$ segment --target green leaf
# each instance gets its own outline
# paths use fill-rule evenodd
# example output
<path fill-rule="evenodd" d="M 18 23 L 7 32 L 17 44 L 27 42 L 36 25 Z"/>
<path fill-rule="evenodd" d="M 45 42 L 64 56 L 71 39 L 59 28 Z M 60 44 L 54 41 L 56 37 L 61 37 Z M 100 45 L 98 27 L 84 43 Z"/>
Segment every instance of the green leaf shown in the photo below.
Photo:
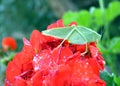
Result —
<path fill-rule="evenodd" d="M 92 30 L 88 28 L 80 26 L 73 26 L 71 27 L 57 28 L 52 29 L 43 31 L 41 32 L 45 35 L 52 36 L 58 38 L 65 39 L 69 41 L 70 43 L 77 44 L 85 44 L 89 42 L 93 42 L 98 41 L 101 37 L 99 34 Z"/>
<path fill-rule="evenodd" d="M 78 12 L 73 12 L 70 11 L 66 12 L 63 16 L 64 24 L 67 25 L 71 23 L 72 22 L 79 22 L 79 20 L 78 20 L 80 16 L 79 16 Z"/>
<path fill-rule="evenodd" d="M 94 23 L 98 26 L 100 27 L 101 26 L 104 24 L 103 19 L 102 13 L 100 9 L 98 8 L 94 8 L 93 13 L 92 11 L 93 23 Z"/>
<path fill-rule="evenodd" d="M 115 86 L 114 82 L 113 75 L 111 75 L 107 72 L 105 71 L 101 71 L 100 74 L 101 79 L 102 79 L 106 82 L 106 86 Z"/>
<path fill-rule="evenodd" d="M 120 37 L 116 37 L 112 39 L 110 43 L 109 50 L 111 53 L 116 53 L 114 54 L 120 53 Z"/>
<path fill-rule="evenodd" d="M 69 23 L 73 22 L 77 22 L 79 26 L 80 25 L 87 27 L 90 27 L 91 23 L 92 23 L 91 20 L 92 22 L 91 18 L 91 17 L 90 13 L 86 10 L 82 10 L 78 12 L 70 12 L 72 11 L 66 12 L 63 16 L 63 18 L 65 25 L 71 24 Z"/>
<path fill-rule="evenodd" d="M 115 74 L 114 78 L 114 82 L 118 85 L 116 86 L 120 86 L 120 77 L 117 77 Z"/>
<path fill-rule="evenodd" d="M 119 11 L 120 6 L 120 2 L 118 1 L 114 1 L 110 3 L 108 8 L 106 10 L 106 17 L 108 21 L 109 22 L 113 21 L 116 17 L 120 15 L 120 9 Z"/>
<path fill-rule="evenodd" d="M 79 15 L 78 20 L 78 22 L 79 20 L 78 25 L 86 26 L 84 27 L 90 27 L 91 23 L 92 23 L 91 20 L 92 22 L 91 18 L 91 17 L 90 13 L 86 10 L 82 10 L 77 14 Z"/>
<path fill-rule="evenodd" d="M 108 49 L 106 49 L 100 42 L 98 43 L 97 44 L 98 48 L 99 46 L 100 52 L 102 52 L 104 54 L 108 54 L 108 52 L 109 54 Z"/>
<path fill-rule="evenodd" d="M 0 58 L 0 62 L 6 65 L 8 64 L 8 62 L 12 60 L 16 53 L 14 52 L 9 52 L 8 55 L 4 56 L 1 60 Z"/>

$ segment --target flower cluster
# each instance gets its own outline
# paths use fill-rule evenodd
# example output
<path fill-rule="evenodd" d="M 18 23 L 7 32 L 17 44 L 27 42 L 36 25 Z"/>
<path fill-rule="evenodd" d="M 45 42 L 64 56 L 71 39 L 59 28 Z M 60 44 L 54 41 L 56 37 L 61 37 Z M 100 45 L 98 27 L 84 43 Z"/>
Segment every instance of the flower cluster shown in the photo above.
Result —
<path fill-rule="evenodd" d="M 17 53 L 13 59 L 13 60 L 9 62 L 6 71 L 6 75 L 5 86 L 106 86 L 106 83 L 102 80 L 100 78 L 100 70 L 103 70 L 104 68 L 104 64 L 105 64 L 104 60 L 101 55 L 101 54 L 96 46 L 96 43 L 94 42 L 88 43 L 87 46 L 88 46 L 87 53 L 83 54 L 86 50 L 86 44 L 81 45 L 68 43 L 70 42 L 66 40 L 61 46 L 59 46 L 60 44 L 63 40 L 61 39 L 55 38 L 48 36 L 43 35 L 42 33 L 37 30 L 34 30 L 32 33 L 29 41 L 25 38 L 23 38 L 24 46 L 21 52 Z M 48 26 L 48 29 L 51 29 L 57 27 L 65 27 L 62 20 L 58 20 L 58 21 Z M 69 25 L 71 26 L 77 24 L 74 22 Z"/>

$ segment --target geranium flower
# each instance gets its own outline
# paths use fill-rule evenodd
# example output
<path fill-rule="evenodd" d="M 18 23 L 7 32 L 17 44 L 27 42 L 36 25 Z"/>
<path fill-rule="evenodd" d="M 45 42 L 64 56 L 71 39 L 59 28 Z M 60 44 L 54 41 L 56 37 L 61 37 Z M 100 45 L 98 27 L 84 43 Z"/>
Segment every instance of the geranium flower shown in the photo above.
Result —
<path fill-rule="evenodd" d="M 59 46 L 62 40 L 63 39 L 59 39 L 48 36 L 43 35 L 42 33 L 37 30 L 34 30 L 31 35 L 30 40 L 30 41 L 25 38 L 23 38 L 24 46 L 21 52 L 17 53 L 13 59 L 13 60 L 9 62 L 6 71 L 6 75 L 5 86 L 106 86 L 106 83 L 102 80 L 100 78 L 100 70 L 103 70 L 104 68 L 104 60 L 102 57 L 100 52 L 99 52 L 95 42 L 89 43 L 87 44 L 88 48 L 88 52 L 83 55 L 82 53 L 86 50 L 86 45 L 82 45 L 72 44 L 67 41 L 67 40 L 60 46 Z M 48 26 L 48 29 L 51 29 L 57 27 L 65 27 L 62 20 L 58 20 L 57 22 L 52 24 L 53 25 Z"/>
<path fill-rule="evenodd" d="M 42 52 L 41 54 L 43 55 L 36 55 L 33 60 L 34 70 L 37 71 L 41 72 L 39 76 L 40 76 L 42 72 L 42 75 L 46 78 L 41 77 L 42 80 L 43 78 L 44 84 L 42 81 L 42 85 L 52 86 L 65 86 L 63 85 L 69 86 L 73 85 L 74 86 L 80 85 L 89 86 L 96 86 L 100 85 L 101 86 L 105 86 L 105 82 L 99 78 L 99 72 L 100 70 L 98 65 L 97 67 L 97 61 L 93 58 L 92 57 L 86 58 L 86 56 L 80 56 L 80 53 L 78 52 L 77 51 L 74 55 L 72 52 L 68 47 L 64 47 L 62 48 L 55 48 L 50 54 L 50 51 Z M 81 58 L 85 58 L 84 60 Z M 40 86 L 42 86 L 41 85 L 37 85 Z"/>
<path fill-rule="evenodd" d="M 15 50 L 17 46 L 16 41 L 15 39 L 9 36 L 7 37 L 6 37 L 2 39 L 2 46 L 4 51 L 7 51 L 8 49 L 13 50 Z"/>

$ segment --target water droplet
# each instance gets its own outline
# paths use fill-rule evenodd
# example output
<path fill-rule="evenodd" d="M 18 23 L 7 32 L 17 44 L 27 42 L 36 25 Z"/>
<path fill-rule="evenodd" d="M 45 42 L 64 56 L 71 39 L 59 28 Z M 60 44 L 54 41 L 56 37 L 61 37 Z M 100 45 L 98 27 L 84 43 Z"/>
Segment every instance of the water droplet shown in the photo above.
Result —
<path fill-rule="evenodd" d="M 85 76 L 86 75 L 89 73 L 85 72 Z"/>
<path fill-rule="evenodd" d="M 39 66 L 38 65 L 34 67 L 35 72 L 36 71 L 39 70 Z"/>
<path fill-rule="evenodd" d="M 86 62 L 86 66 L 87 65 L 90 63 Z"/>

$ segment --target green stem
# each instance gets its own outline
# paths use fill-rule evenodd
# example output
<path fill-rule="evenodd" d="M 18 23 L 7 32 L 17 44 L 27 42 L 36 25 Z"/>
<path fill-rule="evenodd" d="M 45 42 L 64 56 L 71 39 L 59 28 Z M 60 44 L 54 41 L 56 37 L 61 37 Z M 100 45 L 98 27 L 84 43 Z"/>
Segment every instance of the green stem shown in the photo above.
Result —
<path fill-rule="evenodd" d="M 99 2 L 100 8 L 103 14 L 104 14 L 105 11 L 104 10 L 105 6 L 104 8 L 104 4 L 103 0 L 99 0 Z"/>
<path fill-rule="evenodd" d="M 108 23 L 106 17 L 105 11 L 104 2 L 103 0 L 99 0 L 100 10 L 101 8 L 102 17 L 104 24 L 105 34 L 104 32 L 103 40 L 109 40 L 109 30 Z"/>

